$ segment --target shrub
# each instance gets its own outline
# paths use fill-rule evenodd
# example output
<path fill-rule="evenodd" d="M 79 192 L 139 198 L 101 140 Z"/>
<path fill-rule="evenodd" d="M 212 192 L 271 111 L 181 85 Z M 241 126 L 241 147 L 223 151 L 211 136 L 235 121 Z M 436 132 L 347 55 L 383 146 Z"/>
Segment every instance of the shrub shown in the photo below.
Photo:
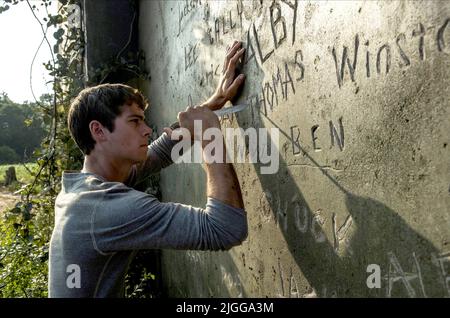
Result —
<path fill-rule="evenodd" d="M 8 146 L 3 146 L 5 145 L 1 146 L 0 147 L 0 164 L 3 164 L 16 163 L 20 161 L 20 158 L 18 154 L 11 148 Z"/>
<path fill-rule="evenodd" d="M 0 219 L 0 231 L 2 234 L 0 237 L 0 298 L 47 297 L 48 247 L 48 240 L 35 230 L 37 226 L 36 222 L 38 218 L 31 220 L 31 206 L 24 206 L 19 203 L 16 207 L 6 212 Z"/>

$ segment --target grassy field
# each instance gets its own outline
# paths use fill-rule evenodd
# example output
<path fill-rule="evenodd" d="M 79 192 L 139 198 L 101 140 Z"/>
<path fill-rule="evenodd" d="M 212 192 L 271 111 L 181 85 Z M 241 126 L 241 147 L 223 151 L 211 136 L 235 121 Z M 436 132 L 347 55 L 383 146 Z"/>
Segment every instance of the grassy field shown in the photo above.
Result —
<path fill-rule="evenodd" d="M 4 165 L 0 165 L 0 213 L 5 210 L 13 207 L 16 202 L 21 198 L 13 193 L 22 187 L 20 186 L 23 184 L 32 182 L 33 177 L 22 164 L 6 164 Z M 5 172 L 10 166 L 14 166 L 16 171 L 16 176 L 19 182 L 15 182 L 8 187 L 3 186 L 5 179 Z M 34 172 L 38 169 L 38 165 L 35 163 L 27 163 L 26 165 L 28 169 Z"/>
<path fill-rule="evenodd" d="M 5 180 L 5 173 L 7 169 L 11 166 L 14 166 L 16 171 L 17 180 L 21 183 L 28 183 L 32 181 L 33 177 L 22 164 L 3 164 L 5 165 L 0 165 L 0 184 L 3 184 Z M 37 163 L 25 163 L 26 167 L 30 170 L 34 172 L 36 172 L 38 167 Z"/>

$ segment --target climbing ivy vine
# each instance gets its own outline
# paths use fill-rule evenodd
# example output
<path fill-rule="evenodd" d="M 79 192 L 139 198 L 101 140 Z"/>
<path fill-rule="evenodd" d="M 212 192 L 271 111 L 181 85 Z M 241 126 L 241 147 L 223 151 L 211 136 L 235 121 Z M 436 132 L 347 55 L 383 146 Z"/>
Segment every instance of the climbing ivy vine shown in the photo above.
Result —
<path fill-rule="evenodd" d="M 45 67 L 52 79 L 50 83 L 53 89 L 52 98 L 36 100 L 37 110 L 46 126 L 47 135 L 44 139 L 39 150 L 34 153 L 37 158 L 38 168 L 33 172 L 34 178 L 32 182 L 24 185 L 17 191 L 21 196 L 20 201 L 11 209 L 4 212 L 0 218 L 0 297 L 47 297 L 49 243 L 53 227 L 55 199 L 60 190 L 60 182 L 63 170 L 80 170 L 82 166 L 82 154 L 70 136 L 66 123 L 67 112 L 72 100 L 84 87 L 102 83 L 110 74 L 123 70 L 130 71 L 138 77 L 146 79 L 149 75 L 135 62 L 144 60 L 143 54 L 139 53 L 135 56 L 131 54 L 125 57 L 120 54 L 105 63 L 91 73 L 89 82 L 83 69 L 85 41 L 80 15 L 82 11 L 81 0 L 59 0 L 57 12 L 50 12 L 51 0 L 32 1 L 26 0 L 4 0 L 0 5 L 0 14 L 8 10 L 14 10 L 14 6 L 22 2 L 28 6 L 42 31 L 42 43 L 51 53 L 51 60 L 45 63 Z M 147 279 L 155 277 L 144 271 L 142 279 L 136 279 L 139 275 L 127 279 L 127 283 L 139 285 L 127 286 L 128 296 L 141 297 L 142 285 Z M 37 11 L 46 13 L 44 18 L 38 18 Z M 49 37 L 53 37 L 54 46 L 50 44 Z M 133 7 L 137 4 L 133 1 L 129 1 Z M 55 32 L 49 32 L 50 28 Z"/>

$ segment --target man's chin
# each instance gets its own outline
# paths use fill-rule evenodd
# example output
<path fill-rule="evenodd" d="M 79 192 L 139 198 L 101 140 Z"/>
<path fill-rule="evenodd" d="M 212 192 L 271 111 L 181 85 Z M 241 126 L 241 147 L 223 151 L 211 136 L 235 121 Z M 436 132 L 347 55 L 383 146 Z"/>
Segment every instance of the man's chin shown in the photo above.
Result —
<path fill-rule="evenodd" d="M 137 158 L 133 160 L 133 164 L 139 164 L 143 163 L 146 159 L 146 158 L 139 159 Z"/>
<path fill-rule="evenodd" d="M 147 159 L 147 148 L 145 152 L 141 152 L 143 153 L 137 158 L 136 157 L 137 162 L 136 162 L 137 164 L 142 163 Z"/>
<path fill-rule="evenodd" d="M 145 161 L 147 157 L 146 156 L 142 156 L 140 157 L 136 157 L 132 159 L 131 160 L 133 165 L 137 164 L 141 164 L 141 163 L 145 162 Z"/>
<path fill-rule="evenodd" d="M 146 158 L 147 160 L 147 155 L 143 156 L 141 156 L 143 157 L 139 159 L 138 163 L 141 163 L 145 162 Z"/>

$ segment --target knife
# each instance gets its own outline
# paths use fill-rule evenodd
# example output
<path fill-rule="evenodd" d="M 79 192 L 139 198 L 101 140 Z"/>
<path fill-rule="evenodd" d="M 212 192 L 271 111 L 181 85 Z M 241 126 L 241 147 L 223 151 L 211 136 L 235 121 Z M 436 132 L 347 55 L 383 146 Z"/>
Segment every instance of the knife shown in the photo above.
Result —
<path fill-rule="evenodd" d="M 230 114 L 236 113 L 245 110 L 248 106 L 248 104 L 238 104 L 240 105 L 236 105 L 229 107 L 228 107 L 213 111 L 218 117 L 221 117 L 225 115 Z M 170 125 L 170 128 L 173 130 L 181 127 L 178 121 Z"/>
<path fill-rule="evenodd" d="M 240 105 L 235 105 L 231 107 L 228 107 L 213 111 L 218 117 L 221 117 L 227 114 L 230 114 L 242 111 L 248 107 L 248 104 L 238 104 Z"/>

